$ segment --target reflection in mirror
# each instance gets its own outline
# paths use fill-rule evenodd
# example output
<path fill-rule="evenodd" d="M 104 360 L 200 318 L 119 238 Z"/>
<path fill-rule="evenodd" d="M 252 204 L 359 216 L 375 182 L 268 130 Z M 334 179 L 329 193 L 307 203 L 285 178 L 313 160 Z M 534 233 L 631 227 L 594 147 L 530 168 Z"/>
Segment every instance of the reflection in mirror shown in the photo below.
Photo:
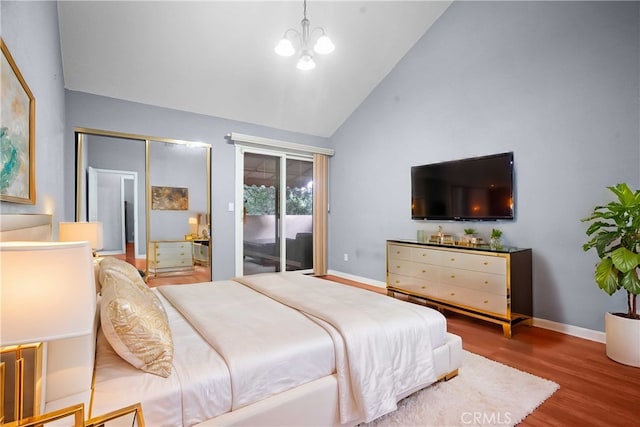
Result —
<path fill-rule="evenodd" d="M 152 141 L 150 137 L 76 128 L 77 169 L 76 186 L 76 221 L 102 221 L 104 232 L 104 245 L 98 256 L 113 256 L 126 260 L 137 268 L 150 286 L 208 281 L 212 280 L 211 268 L 210 187 L 210 145 L 170 140 Z M 176 253 L 181 263 L 176 265 Z"/>
<path fill-rule="evenodd" d="M 211 280 L 210 265 L 210 228 L 208 207 L 210 203 L 209 196 L 209 146 L 194 145 L 160 142 L 151 140 L 149 151 L 149 183 L 151 192 L 149 218 L 149 284 L 153 286 L 163 283 L 170 278 L 171 283 L 180 283 L 203 282 Z"/>
<path fill-rule="evenodd" d="M 136 259 L 142 260 L 146 258 L 145 247 L 146 240 L 145 167 L 145 141 L 141 140 L 117 138 L 98 135 L 82 134 L 80 140 L 78 154 L 79 163 L 78 179 L 80 183 L 78 187 L 80 194 L 78 198 L 78 221 L 100 221 L 103 225 L 103 248 L 99 251 L 99 255 L 119 255 L 134 263 Z"/>

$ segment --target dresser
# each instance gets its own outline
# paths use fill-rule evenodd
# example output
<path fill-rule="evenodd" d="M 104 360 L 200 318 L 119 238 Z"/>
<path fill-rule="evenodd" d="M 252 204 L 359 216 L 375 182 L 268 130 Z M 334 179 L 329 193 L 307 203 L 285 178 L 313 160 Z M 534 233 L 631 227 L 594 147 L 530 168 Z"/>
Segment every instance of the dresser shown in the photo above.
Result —
<path fill-rule="evenodd" d="M 532 311 L 532 249 L 508 248 L 493 250 L 487 246 L 465 247 L 420 243 L 415 241 L 389 240 L 387 244 L 387 270 L 386 279 L 388 295 L 403 299 L 416 300 L 443 310 L 453 311 L 502 325 L 504 336 L 511 337 L 511 327 L 521 322 L 531 325 Z"/>
<path fill-rule="evenodd" d="M 194 266 L 192 242 L 180 240 L 178 241 L 151 241 L 149 245 L 148 257 L 149 267 L 149 272 L 156 275 L 161 273 L 187 271 L 193 270 Z"/>

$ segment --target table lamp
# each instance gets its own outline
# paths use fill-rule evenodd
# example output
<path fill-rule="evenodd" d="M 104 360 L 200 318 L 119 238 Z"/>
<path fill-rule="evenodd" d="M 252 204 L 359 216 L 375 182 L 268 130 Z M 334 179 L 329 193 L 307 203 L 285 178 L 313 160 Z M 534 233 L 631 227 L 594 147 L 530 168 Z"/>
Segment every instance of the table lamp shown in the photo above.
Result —
<path fill-rule="evenodd" d="M 96 293 L 92 253 L 89 242 L 0 242 L 0 350 L 15 352 L 16 367 L 15 376 L 14 410 L 13 415 L 16 421 L 22 419 L 24 400 L 24 361 L 21 355 L 21 346 L 91 334 L 93 329 Z M 34 396 L 34 415 L 38 414 L 39 400 L 37 391 Z M 6 376 L 8 367 L 3 368 Z M 4 390 L 4 381 L 0 386 Z"/>
<path fill-rule="evenodd" d="M 59 222 L 59 241 L 63 242 L 84 241 L 89 241 L 94 255 L 95 256 L 96 251 L 103 248 L 103 226 L 101 222 Z"/>

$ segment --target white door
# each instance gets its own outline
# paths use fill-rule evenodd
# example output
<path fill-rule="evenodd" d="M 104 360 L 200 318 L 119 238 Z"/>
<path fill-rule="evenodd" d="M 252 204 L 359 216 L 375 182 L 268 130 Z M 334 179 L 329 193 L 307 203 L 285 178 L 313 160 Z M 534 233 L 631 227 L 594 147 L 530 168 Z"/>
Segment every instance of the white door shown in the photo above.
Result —
<path fill-rule="evenodd" d="M 134 200 L 137 201 L 137 172 L 99 169 L 89 167 L 87 181 L 88 185 L 88 215 L 89 221 L 98 221 L 103 223 L 103 249 L 99 252 L 106 255 L 125 254 L 127 239 L 125 233 L 125 197 L 126 181 L 133 181 L 134 195 Z M 135 253 L 138 254 L 137 233 L 137 209 L 133 209 L 134 215 L 134 238 L 136 249 Z"/>

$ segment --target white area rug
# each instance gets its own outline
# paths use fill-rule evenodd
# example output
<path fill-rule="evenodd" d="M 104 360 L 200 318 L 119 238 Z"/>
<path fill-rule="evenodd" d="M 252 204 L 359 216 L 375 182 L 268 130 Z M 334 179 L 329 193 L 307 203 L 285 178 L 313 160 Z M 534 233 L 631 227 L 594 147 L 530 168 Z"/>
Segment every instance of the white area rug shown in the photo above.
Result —
<path fill-rule="evenodd" d="M 400 402 L 396 411 L 365 425 L 370 426 L 499 426 L 513 426 L 521 421 L 558 389 L 559 385 L 553 382 L 515 369 L 467 351 L 463 351 L 462 365 L 458 376 L 447 382 L 440 382 L 408 397 Z"/>

